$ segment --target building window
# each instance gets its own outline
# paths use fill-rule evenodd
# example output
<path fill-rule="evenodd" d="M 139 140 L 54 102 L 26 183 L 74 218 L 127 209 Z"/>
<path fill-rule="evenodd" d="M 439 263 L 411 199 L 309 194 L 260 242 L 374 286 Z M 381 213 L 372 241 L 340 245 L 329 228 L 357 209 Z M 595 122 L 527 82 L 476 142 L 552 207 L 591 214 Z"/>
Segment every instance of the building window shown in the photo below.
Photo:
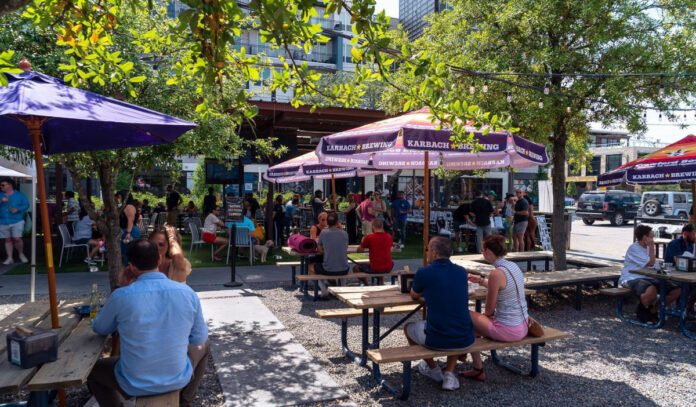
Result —
<path fill-rule="evenodd" d="M 586 169 L 586 175 L 589 176 L 594 176 L 599 175 L 599 174 L 601 170 L 601 156 L 594 156 L 589 164 Z"/>
<path fill-rule="evenodd" d="M 606 155 L 606 171 L 610 171 L 617 168 L 622 165 L 622 155 L 620 154 L 613 154 L 609 155 Z"/>

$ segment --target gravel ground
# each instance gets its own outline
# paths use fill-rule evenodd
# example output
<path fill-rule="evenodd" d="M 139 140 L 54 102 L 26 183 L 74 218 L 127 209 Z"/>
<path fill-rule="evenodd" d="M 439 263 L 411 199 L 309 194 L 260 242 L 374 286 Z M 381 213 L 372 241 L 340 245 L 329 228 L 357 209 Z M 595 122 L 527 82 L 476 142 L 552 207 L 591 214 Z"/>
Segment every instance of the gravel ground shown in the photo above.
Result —
<path fill-rule="evenodd" d="M 262 300 L 297 339 L 350 395 L 350 400 L 343 400 L 332 404 L 351 402 L 361 406 L 390 405 L 430 406 L 435 405 L 564 405 L 571 401 L 573 405 L 690 406 L 696 405 L 696 348 L 693 341 L 683 336 L 674 320 L 668 321 L 665 329 L 651 330 L 622 322 L 616 317 L 615 299 L 598 295 L 597 291 L 587 290 L 582 312 L 574 310 L 574 290 L 535 295 L 531 310 L 532 315 L 544 324 L 570 333 L 570 339 L 552 342 L 540 349 L 540 375 L 534 379 L 518 376 L 496 366 L 484 358 L 487 380 L 483 383 L 462 380 L 459 391 L 444 392 L 433 382 L 413 370 L 413 384 L 411 396 L 406 403 L 396 400 L 378 386 L 367 369 L 359 367 L 344 357 L 340 347 L 340 322 L 321 320 L 314 316 L 315 310 L 346 307 L 336 299 L 315 302 L 302 300 L 300 294 L 286 286 L 278 288 L 267 286 L 255 287 Z M 498 352 L 508 361 L 521 366 L 528 362 L 529 349 Z M 354 317 L 349 329 L 349 343 L 354 350 L 360 349 L 360 320 Z M 396 331 L 380 343 L 382 347 L 407 345 L 402 331 Z M 381 369 L 392 382 L 400 380 L 401 364 L 388 364 Z M 400 316 L 383 316 L 382 326 L 386 327 L 398 320 Z M 630 302 L 626 308 L 630 312 L 634 307 Z M 468 369 L 469 363 L 459 365 Z"/>
<path fill-rule="evenodd" d="M 444 392 L 435 383 L 413 371 L 413 386 L 411 396 L 406 403 L 396 400 L 378 386 L 367 369 L 359 367 L 345 358 L 340 347 L 340 325 L 338 321 L 320 320 L 314 316 L 315 310 L 346 307 L 336 299 L 314 302 L 302 300 L 301 295 L 287 285 L 267 284 L 253 284 L 248 287 L 254 289 L 264 303 L 344 390 L 350 395 L 350 399 L 310 404 L 335 406 L 353 403 L 360 406 L 397 405 L 429 406 L 438 405 L 563 405 L 571 401 L 573 405 L 696 406 L 696 348 L 693 341 L 683 336 L 674 321 L 668 321 L 665 329 L 654 331 L 620 322 L 616 316 L 614 299 L 600 296 L 593 290 L 587 290 L 582 312 L 574 311 L 574 290 L 535 295 L 531 310 L 533 316 L 545 324 L 571 333 L 570 339 L 553 342 L 540 349 L 540 375 L 534 379 L 517 376 L 492 364 L 483 357 L 488 379 L 483 383 L 463 381 L 460 390 L 453 392 Z M 222 392 L 210 357 L 207 371 L 198 393 L 197 406 L 223 406 Z M 25 296 L 0 296 L 0 318 L 5 317 L 29 299 Z M 68 391 L 68 406 L 83 406 L 90 396 L 84 386 Z M 509 362 L 522 366 L 528 362 L 528 349 L 499 352 Z M 360 323 L 356 318 L 351 321 L 348 340 L 353 349 L 360 349 Z M 406 345 L 402 331 L 397 331 L 381 342 L 383 347 Z M 400 364 L 383 365 L 382 372 L 388 380 L 400 380 Z M 386 327 L 398 320 L 400 316 L 384 316 L 382 326 Z M 17 401 L 19 396 L 0 396 L 0 402 Z M 626 308 L 630 312 L 634 307 L 629 303 Z M 63 296 L 59 299 L 71 299 L 76 297 Z M 459 365 L 468 369 L 469 363 Z"/>

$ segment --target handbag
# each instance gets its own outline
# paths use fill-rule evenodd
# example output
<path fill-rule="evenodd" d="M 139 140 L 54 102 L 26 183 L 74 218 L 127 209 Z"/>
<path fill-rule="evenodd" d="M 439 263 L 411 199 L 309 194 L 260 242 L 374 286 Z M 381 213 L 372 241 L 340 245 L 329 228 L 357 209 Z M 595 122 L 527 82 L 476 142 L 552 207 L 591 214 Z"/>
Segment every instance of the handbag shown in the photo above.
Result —
<path fill-rule="evenodd" d="M 535 337 L 540 337 L 544 335 L 544 330 L 542 325 L 528 314 L 526 321 L 528 329 L 528 335 Z M 509 274 L 515 286 L 518 302 L 523 319 L 524 321 L 524 311 L 521 302 L 518 285 L 515 278 L 510 271 L 505 266 L 500 266 L 500 268 L 506 270 Z"/>

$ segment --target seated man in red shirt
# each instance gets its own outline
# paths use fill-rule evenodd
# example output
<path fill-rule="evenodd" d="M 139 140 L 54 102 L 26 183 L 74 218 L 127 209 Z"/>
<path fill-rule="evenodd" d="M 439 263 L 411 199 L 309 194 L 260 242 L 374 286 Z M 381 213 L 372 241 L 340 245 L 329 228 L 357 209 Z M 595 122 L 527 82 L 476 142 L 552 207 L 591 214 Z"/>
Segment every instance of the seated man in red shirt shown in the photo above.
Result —
<path fill-rule="evenodd" d="M 379 218 L 375 218 L 372 222 L 372 234 L 363 237 L 361 244 L 357 251 L 362 252 L 369 250 L 369 264 L 356 265 L 352 271 L 375 274 L 387 273 L 391 271 L 394 265 L 391 257 L 391 253 L 393 242 L 392 236 L 384 231 L 384 224 L 383 220 Z M 380 278 L 380 284 L 383 284 L 383 278 Z M 367 285 L 367 281 L 362 282 Z"/>

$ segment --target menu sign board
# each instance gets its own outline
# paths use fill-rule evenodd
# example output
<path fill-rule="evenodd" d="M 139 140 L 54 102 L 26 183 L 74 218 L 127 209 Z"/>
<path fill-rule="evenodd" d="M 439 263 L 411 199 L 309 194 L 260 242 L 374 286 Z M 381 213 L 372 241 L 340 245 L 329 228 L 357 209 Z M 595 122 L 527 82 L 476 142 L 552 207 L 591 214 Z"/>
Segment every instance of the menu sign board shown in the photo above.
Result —
<path fill-rule="evenodd" d="M 242 222 L 244 217 L 243 215 L 244 211 L 244 199 L 241 197 L 228 196 L 225 198 L 226 208 L 226 222 Z"/>

